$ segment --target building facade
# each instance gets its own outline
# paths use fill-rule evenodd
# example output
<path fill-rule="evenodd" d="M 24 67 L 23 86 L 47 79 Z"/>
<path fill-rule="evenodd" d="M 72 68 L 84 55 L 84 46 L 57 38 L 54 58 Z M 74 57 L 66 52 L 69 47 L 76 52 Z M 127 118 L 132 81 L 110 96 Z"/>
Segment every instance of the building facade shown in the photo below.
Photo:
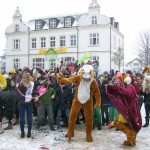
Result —
<path fill-rule="evenodd" d="M 144 68 L 144 64 L 140 59 L 136 58 L 132 60 L 133 61 L 128 62 L 126 66 L 125 71 L 130 70 L 135 74 L 137 73 L 141 73 L 142 72 Z"/>
<path fill-rule="evenodd" d="M 5 72 L 6 68 L 6 63 L 5 54 L 2 56 L 0 56 L 0 70 L 3 74 Z"/>
<path fill-rule="evenodd" d="M 117 70 L 118 68 L 112 60 L 117 55 L 117 51 L 120 47 L 124 51 L 124 38 L 123 34 L 119 30 L 119 23 L 114 21 L 116 20 L 112 17 L 108 17 L 100 14 L 100 7 L 97 0 L 92 0 L 88 8 L 88 12 L 79 14 L 73 14 L 55 17 L 55 16 L 30 20 L 29 22 L 25 23 L 22 20 L 22 16 L 18 8 L 15 12 L 13 16 L 13 21 L 11 25 L 7 27 L 5 31 L 6 37 L 6 72 L 13 68 L 22 68 L 25 66 L 29 66 L 31 69 L 35 66 L 39 66 L 44 69 L 54 68 L 55 66 L 59 65 L 60 61 L 69 61 L 74 62 L 82 57 L 87 54 L 91 55 L 91 61 L 97 61 L 99 66 L 99 71 L 101 72 L 112 69 Z M 53 55 L 49 50 L 54 50 Z"/>

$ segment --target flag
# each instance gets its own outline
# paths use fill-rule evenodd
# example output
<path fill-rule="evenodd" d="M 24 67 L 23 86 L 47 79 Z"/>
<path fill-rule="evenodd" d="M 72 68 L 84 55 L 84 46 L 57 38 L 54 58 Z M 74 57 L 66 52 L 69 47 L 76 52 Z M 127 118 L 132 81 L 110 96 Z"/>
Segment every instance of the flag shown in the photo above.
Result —
<path fill-rule="evenodd" d="M 91 59 L 92 55 L 88 53 L 88 54 L 83 55 L 79 60 L 78 63 L 78 65 Z"/>

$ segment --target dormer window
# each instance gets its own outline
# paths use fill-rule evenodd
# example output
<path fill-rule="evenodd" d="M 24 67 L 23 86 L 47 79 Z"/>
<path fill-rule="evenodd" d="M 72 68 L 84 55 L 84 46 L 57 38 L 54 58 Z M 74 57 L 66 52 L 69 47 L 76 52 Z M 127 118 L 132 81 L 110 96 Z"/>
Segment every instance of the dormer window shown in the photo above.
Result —
<path fill-rule="evenodd" d="M 42 22 L 43 21 L 39 20 L 37 21 L 36 22 L 36 30 L 38 30 L 42 29 Z"/>
<path fill-rule="evenodd" d="M 56 19 L 52 19 L 51 21 L 50 19 L 50 28 L 56 28 Z"/>
<path fill-rule="evenodd" d="M 91 22 L 93 23 L 91 24 L 97 24 L 97 17 L 96 16 L 92 16 Z"/>
<path fill-rule="evenodd" d="M 65 18 L 65 27 L 71 27 L 71 19 L 72 18 L 69 17 Z"/>
<path fill-rule="evenodd" d="M 17 23 L 15 26 L 15 32 L 19 32 L 19 25 Z"/>

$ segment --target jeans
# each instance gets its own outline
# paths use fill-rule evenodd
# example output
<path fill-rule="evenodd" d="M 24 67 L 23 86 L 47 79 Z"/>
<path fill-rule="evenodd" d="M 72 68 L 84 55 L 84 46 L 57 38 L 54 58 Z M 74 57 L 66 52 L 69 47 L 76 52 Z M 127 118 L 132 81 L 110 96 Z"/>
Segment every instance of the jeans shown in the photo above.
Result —
<path fill-rule="evenodd" d="M 47 112 L 49 124 L 51 129 L 52 129 L 54 124 L 53 121 L 53 117 L 52 104 L 40 104 L 37 109 L 38 115 L 38 125 L 44 124 L 42 123 L 45 122 L 45 112 Z"/>
<path fill-rule="evenodd" d="M 26 110 L 27 117 L 28 131 L 29 132 L 31 132 L 32 126 L 32 110 L 33 108 L 32 103 L 19 103 L 18 106 L 20 121 L 20 126 L 21 132 L 24 132 L 25 118 L 25 112 Z"/>
<path fill-rule="evenodd" d="M 3 116 L 3 107 L 0 106 L 0 122 L 2 122 Z"/>
<path fill-rule="evenodd" d="M 60 121 L 62 116 L 63 111 L 64 110 L 60 108 L 60 109 L 57 110 L 56 124 L 58 127 L 59 129 L 60 125 Z M 71 109 L 67 108 L 65 110 L 65 115 L 67 119 L 67 123 L 69 119 L 70 110 Z"/>
<path fill-rule="evenodd" d="M 145 118 L 149 118 L 150 110 L 150 103 L 144 103 L 145 107 L 145 112 L 146 114 Z"/>

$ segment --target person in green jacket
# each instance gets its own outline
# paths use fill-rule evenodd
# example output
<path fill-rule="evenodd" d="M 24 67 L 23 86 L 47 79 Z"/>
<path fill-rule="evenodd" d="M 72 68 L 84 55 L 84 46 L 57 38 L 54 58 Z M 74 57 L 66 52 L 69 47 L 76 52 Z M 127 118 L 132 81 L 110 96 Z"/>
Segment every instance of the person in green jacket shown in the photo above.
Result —
<path fill-rule="evenodd" d="M 41 128 L 40 127 L 45 121 L 45 112 L 47 112 L 48 118 L 49 123 L 51 131 L 52 130 L 54 130 L 54 126 L 53 115 L 52 107 L 53 99 L 55 98 L 56 92 L 50 85 L 51 85 L 49 80 L 45 81 L 44 82 L 41 86 L 38 87 L 39 98 L 38 99 L 38 109 L 37 107 L 38 119 L 37 128 Z"/>

